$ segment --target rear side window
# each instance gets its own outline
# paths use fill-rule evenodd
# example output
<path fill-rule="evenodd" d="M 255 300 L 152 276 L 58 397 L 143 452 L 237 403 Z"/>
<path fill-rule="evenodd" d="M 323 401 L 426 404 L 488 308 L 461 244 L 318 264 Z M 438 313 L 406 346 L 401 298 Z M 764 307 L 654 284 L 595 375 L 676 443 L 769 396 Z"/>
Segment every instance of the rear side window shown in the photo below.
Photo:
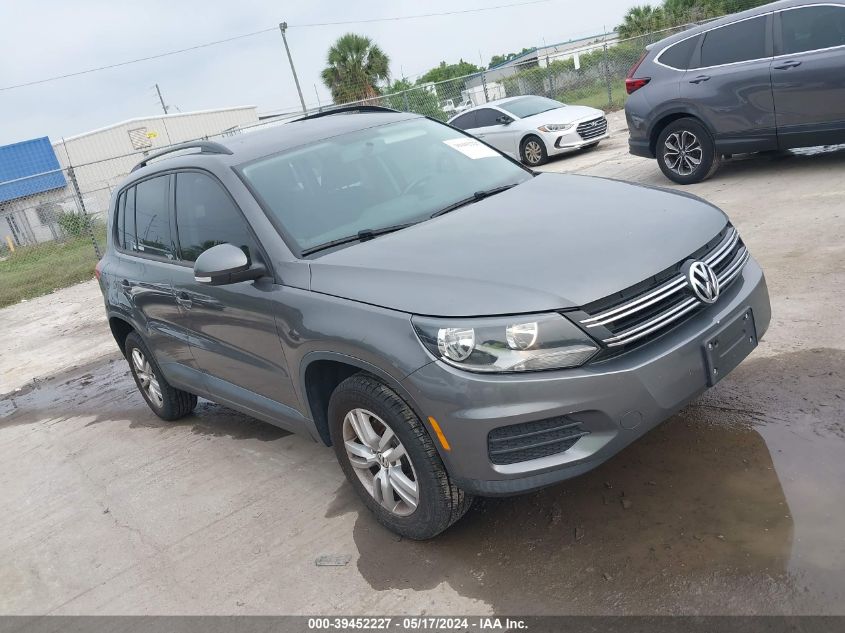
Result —
<path fill-rule="evenodd" d="M 464 130 L 471 129 L 477 127 L 476 122 L 476 112 L 474 111 L 462 115 L 453 121 L 452 121 L 451 125 L 459 129 Z"/>
<path fill-rule="evenodd" d="M 170 230 L 169 203 L 168 204 L 170 175 L 148 179 L 138 184 L 135 188 L 135 210 L 137 241 L 137 251 L 173 259 L 173 250 Z"/>
<path fill-rule="evenodd" d="M 689 68 L 693 53 L 697 46 L 700 40 L 700 35 L 684 40 L 673 45 L 668 48 L 659 56 L 658 61 L 667 66 L 680 70 L 685 70 Z"/>
<path fill-rule="evenodd" d="M 255 256 L 255 245 L 245 220 L 229 196 L 219 183 L 209 175 L 197 172 L 183 172 L 176 175 L 176 222 L 181 259 L 192 262 L 204 251 L 219 244 L 228 243 L 240 247 L 246 254 L 251 263 Z"/>
<path fill-rule="evenodd" d="M 782 49 L 782 54 L 792 54 L 845 45 L 845 6 L 816 6 L 784 11 L 781 13 Z"/>
<path fill-rule="evenodd" d="M 701 67 L 707 67 L 765 58 L 768 57 L 766 50 L 766 35 L 767 15 L 745 20 L 709 31 L 705 33 L 701 51 Z"/>

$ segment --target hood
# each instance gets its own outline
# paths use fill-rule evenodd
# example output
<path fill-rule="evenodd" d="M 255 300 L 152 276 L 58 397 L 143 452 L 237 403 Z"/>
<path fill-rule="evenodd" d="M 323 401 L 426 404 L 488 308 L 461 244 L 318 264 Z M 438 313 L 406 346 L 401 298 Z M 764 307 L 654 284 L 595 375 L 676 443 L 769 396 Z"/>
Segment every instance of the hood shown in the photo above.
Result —
<path fill-rule="evenodd" d="M 554 123 L 571 123 L 583 119 L 596 118 L 604 115 L 603 111 L 588 106 L 572 105 L 568 105 L 563 107 L 554 109 L 521 119 L 519 120 L 529 121 L 532 126 Z"/>
<path fill-rule="evenodd" d="M 431 220 L 324 255 L 311 262 L 311 288 L 315 291 L 420 315 L 445 316 L 473 316 L 536 312 L 581 306 L 627 288 L 679 262 L 717 235 L 728 222 L 724 214 L 712 205 L 690 195 L 599 178 L 557 174 L 541 174 L 521 185 Z"/>

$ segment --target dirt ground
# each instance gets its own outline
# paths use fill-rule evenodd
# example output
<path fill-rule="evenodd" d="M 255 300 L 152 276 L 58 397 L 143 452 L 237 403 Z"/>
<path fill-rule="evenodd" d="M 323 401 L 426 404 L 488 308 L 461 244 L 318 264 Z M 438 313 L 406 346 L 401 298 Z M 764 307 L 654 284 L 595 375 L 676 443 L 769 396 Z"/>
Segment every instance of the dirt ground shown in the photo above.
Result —
<path fill-rule="evenodd" d="M 512 499 L 480 500 L 461 522 L 431 542 L 402 541 L 376 524 L 356 501 L 329 449 L 203 400 L 194 415 L 175 424 L 162 423 L 145 407 L 109 334 L 96 284 L 90 282 L 1 310 L 0 410 L 0 614 L 295 614 L 613 613 L 618 614 L 845 613 L 845 333 L 845 151 L 832 151 L 729 161 L 711 181 L 686 188 L 726 210 L 766 272 L 773 304 L 772 327 L 754 354 L 714 389 L 594 472 L 540 492 Z M 594 150 L 554 161 L 545 168 L 668 186 L 654 162 L 627 156 L 624 118 L 612 116 L 612 139 Z M 344 566 L 316 566 L 321 554 L 349 558 Z"/>

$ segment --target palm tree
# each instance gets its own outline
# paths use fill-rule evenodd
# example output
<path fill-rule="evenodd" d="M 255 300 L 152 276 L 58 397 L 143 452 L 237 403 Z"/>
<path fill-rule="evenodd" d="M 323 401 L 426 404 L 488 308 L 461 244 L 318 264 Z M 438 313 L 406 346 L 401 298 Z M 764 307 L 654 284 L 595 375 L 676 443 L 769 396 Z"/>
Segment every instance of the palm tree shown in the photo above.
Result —
<path fill-rule="evenodd" d="M 389 57 L 367 37 L 351 33 L 342 36 L 330 47 L 327 57 L 327 66 L 320 75 L 325 85 L 330 89 L 335 104 L 372 98 L 379 94 L 378 82 L 389 79 Z"/>
<path fill-rule="evenodd" d="M 664 19 L 663 11 L 661 7 L 653 7 L 648 4 L 632 7 L 626 14 L 622 24 L 617 27 L 620 38 L 626 39 L 639 36 L 662 28 Z"/>

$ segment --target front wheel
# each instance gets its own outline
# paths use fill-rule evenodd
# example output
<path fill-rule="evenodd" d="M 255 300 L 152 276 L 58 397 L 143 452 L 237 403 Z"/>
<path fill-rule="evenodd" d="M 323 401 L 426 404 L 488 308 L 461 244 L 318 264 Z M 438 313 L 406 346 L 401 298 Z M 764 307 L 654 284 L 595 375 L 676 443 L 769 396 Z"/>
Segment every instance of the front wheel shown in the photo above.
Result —
<path fill-rule="evenodd" d="M 360 498 L 380 523 L 400 535 L 417 540 L 432 538 L 446 529 L 464 515 L 472 503 L 472 497 L 452 483 L 429 434 L 417 416 L 399 396 L 384 384 L 365 374 L 356 374 L 342 382 L 332 394 L 329 405 L 330 434 L 335 453 L 345 475 Z"/>
<path fill-rule="evenodd" d="M 700 182 L 710 177 L 720 166 L 720 156 L 716 154 L 714 143 L 708 131 L 698 120 L 691 118 L 682 118 L 670 123 L 658 136 L 656 150 L 659 167 L 669 179 L 679 184 L 691 184 Z"/>
<path fill-rule="evenodd" d="M 520 152 L 522 162 L 532 167 L 542 165 L 548 161 L 547 151 L 544 143 L 539 137 L 532 135 L 525 138 L 522 142 Z"/>

